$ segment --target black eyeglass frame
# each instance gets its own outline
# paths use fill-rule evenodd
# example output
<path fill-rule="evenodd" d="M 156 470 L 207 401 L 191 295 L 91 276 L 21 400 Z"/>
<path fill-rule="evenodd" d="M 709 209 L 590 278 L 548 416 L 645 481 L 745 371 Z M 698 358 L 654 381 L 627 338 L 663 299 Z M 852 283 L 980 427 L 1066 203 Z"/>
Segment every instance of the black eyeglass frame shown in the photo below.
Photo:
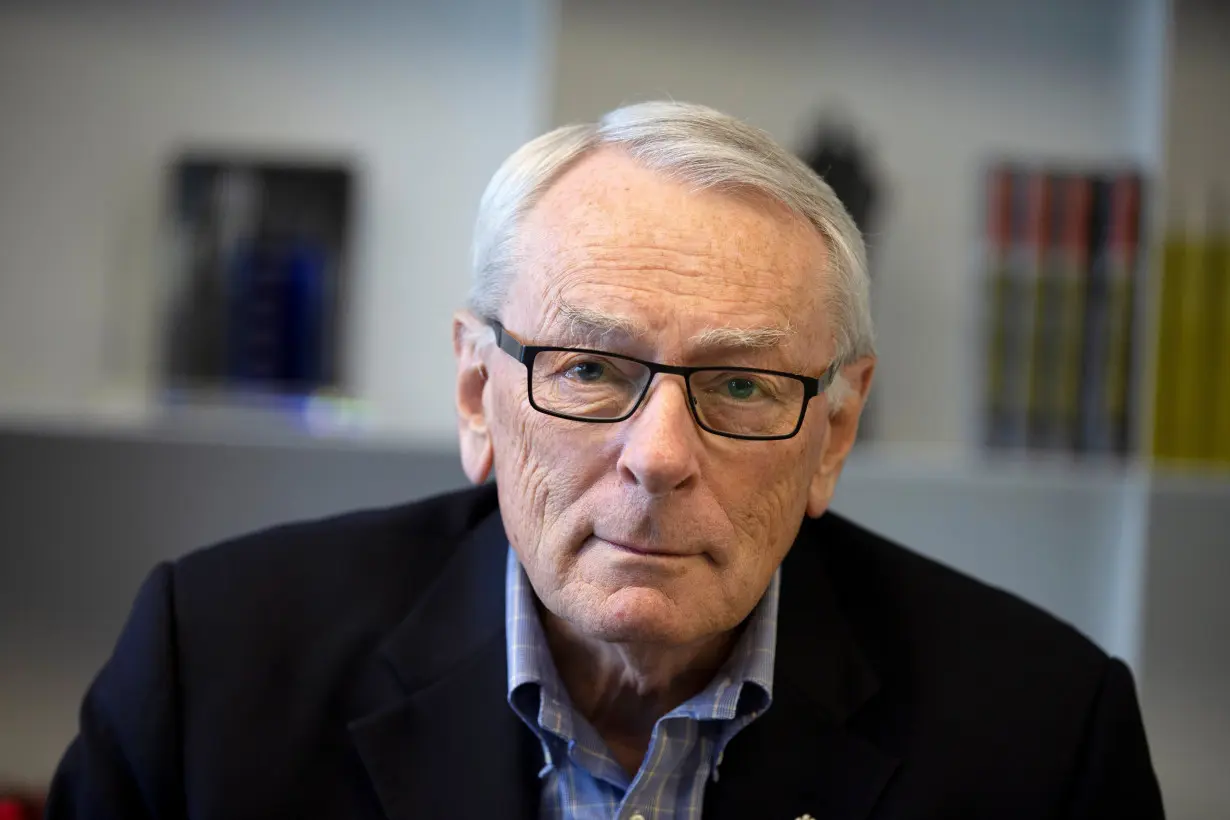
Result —
<path fill-rule="evenodd" d="M 801 428 L 811 399 L 831 385 L 840 365 L 834 361 L 819 378 L 788 372 L 738 366 L 683 366 L 669 365 L 597 349 L 551 346 L 526 345 L 511 335 L 497 319 L 486 319 L 486 323 L 492 328 L 499 348 L 525 366 L 527 381 L 527 395 L 532 407 L 543 414 L 562 419 L 590 423 L 618 423 L 630 418 L 642 404 L 657 373 L 682 376 L 687 393 L 689 410 L 698 426 L 712 434 L 733 439 L 763 441 L 788 439 L 794 437 Z M 564 414 L 541 407 L 533 397 L 533 365 L 537 355 L 546 352 L 566 352 L 585 353 L 629 361 L 647 367 L 649 376 L 641 393 L 625 415 L 615 418 L 590 418 Z M 767 436 L 737 434 L 714 429 L 704 422 L 697 410 L 690 379 L 695 372 L 716 371 L 758 373 L 794 379 L 803 385 L 804 393 L 799 415 L 794 427 L 789 433 Z"/>

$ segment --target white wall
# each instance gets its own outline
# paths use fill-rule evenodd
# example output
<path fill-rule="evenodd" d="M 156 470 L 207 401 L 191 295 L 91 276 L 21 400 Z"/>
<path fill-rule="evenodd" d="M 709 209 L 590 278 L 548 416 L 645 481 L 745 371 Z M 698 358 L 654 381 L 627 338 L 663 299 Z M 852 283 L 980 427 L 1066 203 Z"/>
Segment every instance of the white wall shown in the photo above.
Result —
<path fill-rule="evenodd" d="M 355 158 L 363 173 L 355 314 L 347 358 L 356 390 L 397 432 L 451 439 L 454 423 L 449 391 L 420 389 L 450 382 L 449 316 L 465 297 L 472 216 L 483 184 L 505 154 L 539 130 L 545 118 L 550 25 L 547 4 L 534 0 L 308 2 L 163 4 L 145 0 L 62 2 L 0 5 L 0 388 L 0 410 L 75 414 L 106 401 L 139 406 L 148 384 L 158 263 L 156 233 L 163 166 L 182 145 L 220 145 Z"/>
<path fill-rule="evenodd" d="M 1230 482 L 1217 483 L 1172 479 L 1158 483 L 1152 497 L 1148 530 L 1149 558 L 1142 633 L 1144 639 L 1142 704 L 1153 757 L 1171 820 L 1200 820 L 1230 817 L 1230 631 L 1230 495 Z"/>
<path fill-rule="evenodd" d="M 924 3 L 899 0 L 848 2 L 686 0 L 665 4 L 642 0 L 570 0 L 562 8 L 554 118 L 557 123 L 589 119 L 622 102 L 664 95 L 714 105 L 762 126 L 789 145 L 801 146 L 819 110 L 835 103 L 860 125 L 888 181 L 888 211 L 879 236 L 871 236 L 877 280 L 874 294 L 881 344 L 878 432 L 888 441 L 969 442 L 976 439 L 978 351 L 973 323 L 977 292 L 971 288 L 983 163 L 1000 154 L 1100 163 L 1133 159 L 1155 166 L 1159 147 L 1164 0 L 1041 0 L 946 0 Z"/>
<path fill-rule="evenodd" d="M 1223 200 L 1230 200 L 1230 7 L 1222 0 L 1177 0 L 1175 7 L 1174 32 L 1175 48 L 1170 74 L 1169 114 L 1167 118 L 1166 181 L 1172 218 L 1181 225 L 1185 209 L 1206 207 L 1209 189 L 1219 186 Z"/>

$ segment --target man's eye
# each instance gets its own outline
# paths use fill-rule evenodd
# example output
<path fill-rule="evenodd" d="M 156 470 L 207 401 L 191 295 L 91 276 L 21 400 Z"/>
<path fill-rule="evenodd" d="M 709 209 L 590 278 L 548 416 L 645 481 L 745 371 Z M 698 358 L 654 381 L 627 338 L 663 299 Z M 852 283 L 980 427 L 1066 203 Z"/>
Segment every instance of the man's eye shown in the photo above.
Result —
<path fill-rule="evenodd" d="M 725 384 L 728 395 L 732 398 L 743 400 L 749 399 L 754 397 L 757 391 L 757 386 L 755 382 L 749 379 L 743 378 L 733 378 L 727 380 Z"/>
<path fill-rule="evenodd" d="M 583 361 L 575 364 L 570 367 L 566 373 L 567 376 L 583 382 L 594 382 L 600 380 L 605 373 L 606 369 L 603 363 L 595 361 Z"/>

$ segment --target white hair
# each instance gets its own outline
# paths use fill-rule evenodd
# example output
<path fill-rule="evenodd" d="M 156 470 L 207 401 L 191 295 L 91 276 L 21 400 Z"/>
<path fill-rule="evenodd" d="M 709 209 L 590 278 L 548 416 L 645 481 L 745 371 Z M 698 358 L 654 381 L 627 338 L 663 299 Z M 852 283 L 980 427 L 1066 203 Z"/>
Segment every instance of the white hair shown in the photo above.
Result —
<path fill-rule="evenodd" d="M 869 302 L 869 284 L 864 243 L 859 230 L 829 185 L 806 165 L 765 132 L 708 107 L 666 100 L 633 104 L 609 112 L 596 123 L 560 127 L 525 144 L 503 163 L 487 186 L 480 203 L 473 245 L 473 278 L 469 306 L 479 316 L 497 318 L 517 268 L 517 228 L 548 188 L 581 158 L 604 146 L 617 146 L 643 166 L 702 191 L 706 189 L 764 195 L 809 221 L 826 240 L 829 259 L 824 298 L 832 316 L 837 364 L 843 364 L 874 353 L 874 335 Z M 835 410 L 848 386 L 838 377 L 829 391 L 830 404 Z"/>

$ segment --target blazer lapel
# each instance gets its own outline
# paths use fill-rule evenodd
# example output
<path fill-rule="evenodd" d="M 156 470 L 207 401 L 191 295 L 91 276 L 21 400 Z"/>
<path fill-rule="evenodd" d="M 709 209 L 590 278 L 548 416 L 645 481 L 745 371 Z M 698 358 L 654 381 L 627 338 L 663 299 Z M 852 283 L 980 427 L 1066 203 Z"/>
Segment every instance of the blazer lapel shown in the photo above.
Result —
<path fill-rule="evenodd" d="M 706 790 L 704 815 L 711 820 L 738 820 L 749 817 L 790 820 L 807 814 L 825 820 L 862 820 L 870 814 L 901 761 L 858 733 L 851 719 L 879 691 L 879 680 L 848 628 L 817 552 L 824 547 L 802 533 L 783 566 L 772 706 L 731 741 L 719 770 L 719 779 Z M 813 522 L 806 523 L 803 532 L 808 533 Z"/>
<path fill-rule="evenodd" d="M 504 577 L 507 543 L 497 509 L 466 537 L 422 601 L 384 643 L 367 676 L 365 701 L 376 704 L 367 715 L 349 723 L 351 735 L 386 815 L 393 820 L 427 817 L 447 817 L 465 820 L 495 817 L 536 818 L 541 750 L 535 738 L 506 703 L 506 650 L 504 616 Z"/>

